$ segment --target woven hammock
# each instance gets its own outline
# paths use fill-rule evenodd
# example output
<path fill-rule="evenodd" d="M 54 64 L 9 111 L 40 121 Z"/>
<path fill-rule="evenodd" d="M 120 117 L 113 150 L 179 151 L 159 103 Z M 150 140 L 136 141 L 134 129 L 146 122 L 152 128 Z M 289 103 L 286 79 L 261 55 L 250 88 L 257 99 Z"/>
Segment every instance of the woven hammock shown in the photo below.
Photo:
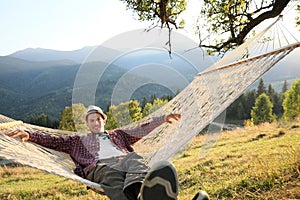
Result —
<path fill-rule="evenodd" d="M 182 117 L 180 121 L 174 124 L 170 125 L 166 123 L 155 129 L 148 135 L 134 145 L 135 151 L 144 156 L 150 168 L 157 161 L 169 159 L 202 130 L 211 123 L 253 83 L 274 66 L 279 61 L 296 48 L 300 46 L 300 44 L 294 37 L 288 37 L 289 33 L 281 31 L 284 39 L 277 34 L 277 38 L 271 37 L 273 28 L 277 26 L 278 19 L 254 38 L 237 48 L 200 74 L 198 74 L 195 78 L 186 88 L 167 104 L 147 117 L 136 123 L 133 123 L 123 128 L 132 128 L 137 126 L 155 116 L 159 116 L 169 113 L 181 113 Z M 71 135 L 76 133 L 66 131 L 56 130 L 35 126 L 11 119 L 0 114 L 0 157 L 10 161 L 19 163 L 52 173 L 84 184 L 101 192 L 101 185 L 89 181 L 78 176 L 73 173 L 74 164 L 68 155 L 28 142 L 22 142 L 8 137 L 2 133 L 9 128 L 21 128 L 56 135 Z M 266 40 L 266 38 L 275 38 L 271 39 Z"/>

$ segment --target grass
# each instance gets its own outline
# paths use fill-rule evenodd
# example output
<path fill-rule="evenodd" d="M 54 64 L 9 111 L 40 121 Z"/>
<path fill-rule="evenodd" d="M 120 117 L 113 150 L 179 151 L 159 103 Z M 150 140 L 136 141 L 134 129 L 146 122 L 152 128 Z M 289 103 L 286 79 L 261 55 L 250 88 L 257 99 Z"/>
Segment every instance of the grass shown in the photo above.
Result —
<path fill-rule="evenodd" d="M 80 197 L 84 197 L 84 199 L 95 199 L 98 194 L 91 191 L 87 191 L 84 185 L 76 182 L 37 170 L 32 168 L 19 166 L 1 167 L 0 170 L 0 199 L 24 199 L 28 200 L 39 199 L 77 199 L 83 199 Z"/>
<path fill-rule="evenodd" d="M 189 145 L 187 150 L 177 155 L 174 158 L 173 162 L 178 172 L 180 188 L 179 200 L 190 200 L 199 190 L 203 190 L 207 191 L 212 199 L 300 199 L 300 122 L 287 123 L 265 124 L 244 129 L 239 129 L 232 131 L 226 131 L 219 134 L 217 142 L 210 148 L 208 143 L 203 143 L 207 136 L 197 136 Z M 73 200 L 78 199 L 108 199 L 108 198 L 86 189 L 84 185 L 79 183 L 34 169 L 20 166 L 2 166 L 0 169 L 0 199 L 69 199 Z"/>
<path fill-rule="evenodd" d="M 179 174 L 180 187 L 180 199 L 191 199 L 196 192 L 201 189 L 207 191 L 213 199 L 300 199 L 300 183 L 299 179 L 300 161 L 300 128 L 294 128 L 289 124 L 280 125 L 276 124 L 265 124 L 263 125 L 240 130 L 222 132 L 219 137 L 219 140 L 206 157 L 199 159 L 200 151 L 205 149 L 205 145 L 199 146 L 203 140 L 203 136 L 198 137 L 190 144 L 190 148 L 181 158 L 177 158 L 174 162 Z"/>

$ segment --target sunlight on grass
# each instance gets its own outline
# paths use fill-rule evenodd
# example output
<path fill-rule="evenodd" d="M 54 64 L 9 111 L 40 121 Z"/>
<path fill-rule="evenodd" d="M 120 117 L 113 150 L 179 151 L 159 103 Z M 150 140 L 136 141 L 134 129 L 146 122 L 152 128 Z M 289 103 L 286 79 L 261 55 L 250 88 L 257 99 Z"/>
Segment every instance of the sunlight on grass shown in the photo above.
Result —
<path fill-rule="evenodd" d="M 227 131 L 222 133 L 218 142 L 208 155 L 205 158 L 199 159 L 201 148 L 192 148 L 203 141 L 203 136 L 198 136 L 190 146 L 190 149 L 183 154 L 190 156 L 184 156 L 180 157 L 174 162 L 179 174 L 180 188 L 180 199 L 191 199 L 196 192 L 201 189 L 207 191 L 213 199 L 282 199 L 282 197 L 294 199 L 300 198 L 299 168 L 300 164 L 300 128 L 279 127 L 275 124 L 265 124 L 258 127 L 252 127 L 245 129 L 240 129 L 233 131 Z"/>
<path fill-rule="evenodd" d="M 179 200 L 190 200 L 200 190 L 206 190 L 213 199 L 300 199 L 300 147 L 299 143 L 300 139 L 300 133 L 299 122 L 286 123 L 265 124 L 244 129 L 238 129 L 234 131 L 225 131 L 220 134 L 219 139 L 215 145 L 204 158 L 200 158 L 201 152 L 205 146 L 202 142 L 205 136 L 199 136 L 195 137 L 186 150 L 176 156 L 173 162 L 178 171 L 180 187 L 180 191 Z M 48 200 L 57 199 L 81 199 L 85 200 L 92 199 L 108 199 L 107 197 L 86 189 L 85 185 L 34 169 L 20 166 L 2 166 L 0 169 L 0 199 L 27 199 L 25 200 L 40 199 Z"/>
<path fill-rule="evenodd" d="M 18 166 L 12 167 L 0 167 L 0 174 L 1 178 L 0 183 L 0 199 L 26 199 L 30 200 L 35 199 L 104 199 L 109 199 L 105 197 L 95 193 L 86 189 L 85 185 L 50 174 L 42 172 L 42 171 L 26 167 Z"/>

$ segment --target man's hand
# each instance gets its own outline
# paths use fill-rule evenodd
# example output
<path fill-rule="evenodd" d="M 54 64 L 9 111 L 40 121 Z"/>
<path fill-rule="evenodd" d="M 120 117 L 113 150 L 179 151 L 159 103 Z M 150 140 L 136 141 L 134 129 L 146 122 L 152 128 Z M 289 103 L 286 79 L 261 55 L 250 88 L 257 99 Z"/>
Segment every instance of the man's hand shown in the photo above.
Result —
<path fill-rule="evenodd" d="M 181 114 L 169 114 L 166 118 L 166 122 L 170 124 L 174 123 L 173 122 L 173 120 L 177 121 L 181 118 Z"/>
<path fill-rule="evenodd" d="M 5 136 L 6 135 L 13 138 L 19 138 L 24 142 L 29 140 L 29 134 L 23 130 L 18 129 L 16 130 L 10 130 L 5 132 Z"/>

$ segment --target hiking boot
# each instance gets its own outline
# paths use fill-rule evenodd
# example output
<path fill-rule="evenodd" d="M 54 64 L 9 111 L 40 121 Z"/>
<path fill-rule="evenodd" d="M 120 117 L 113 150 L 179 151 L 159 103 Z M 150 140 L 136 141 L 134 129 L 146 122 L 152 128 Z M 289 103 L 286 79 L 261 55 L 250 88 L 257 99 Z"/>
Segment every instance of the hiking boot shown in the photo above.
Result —
<path fill-rule="evenodd" d="M 209 198 L 208 194 L 204 191 L 201 191 L 199 192 L 194 196 L 192 200 L 209 200 Z"/>
<path fill-rule="evenodd" d="M 178 195 L 178 180 L 176 171 L 172 164 L 166 161 L 162 161 L 153 166 L 150 171 L 146 176 L 144 181 L 141 187 L 140 199 L 143 200 L 176 200 Z"/>

